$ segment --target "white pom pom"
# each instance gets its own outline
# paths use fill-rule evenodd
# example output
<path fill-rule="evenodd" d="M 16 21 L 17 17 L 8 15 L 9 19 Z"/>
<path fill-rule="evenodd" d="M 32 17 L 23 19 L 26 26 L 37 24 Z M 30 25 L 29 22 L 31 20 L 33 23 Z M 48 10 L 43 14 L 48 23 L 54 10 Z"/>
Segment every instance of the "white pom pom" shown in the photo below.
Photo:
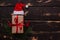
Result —
<path fill-rule="evenodd" d="M 28 8 L 28 5 L 26 5 L 26 8 Z"/>

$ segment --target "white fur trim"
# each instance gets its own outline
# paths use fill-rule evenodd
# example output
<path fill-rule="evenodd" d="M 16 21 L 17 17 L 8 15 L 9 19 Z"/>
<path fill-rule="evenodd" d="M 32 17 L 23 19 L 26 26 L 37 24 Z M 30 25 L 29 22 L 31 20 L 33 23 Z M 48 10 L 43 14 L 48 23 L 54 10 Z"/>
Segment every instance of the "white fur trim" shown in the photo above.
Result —
<path fill-rule="evenodd" d="M 24 15 L 24 11 L 14 11 L 13 14 L 19 14 Z"/>

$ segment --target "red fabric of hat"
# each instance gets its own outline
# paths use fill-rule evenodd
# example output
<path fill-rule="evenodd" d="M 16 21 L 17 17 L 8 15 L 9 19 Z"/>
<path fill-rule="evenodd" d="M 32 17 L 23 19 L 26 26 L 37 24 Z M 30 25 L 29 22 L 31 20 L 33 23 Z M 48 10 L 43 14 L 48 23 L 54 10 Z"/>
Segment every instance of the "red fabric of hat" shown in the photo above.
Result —
<path fill-rule="evenodd" d="M 14 8 L 15 11 L 19 11 L 23 10 L 23 9 L 25 5 L 26 4 L 18 3 L 17 3 Z"/>

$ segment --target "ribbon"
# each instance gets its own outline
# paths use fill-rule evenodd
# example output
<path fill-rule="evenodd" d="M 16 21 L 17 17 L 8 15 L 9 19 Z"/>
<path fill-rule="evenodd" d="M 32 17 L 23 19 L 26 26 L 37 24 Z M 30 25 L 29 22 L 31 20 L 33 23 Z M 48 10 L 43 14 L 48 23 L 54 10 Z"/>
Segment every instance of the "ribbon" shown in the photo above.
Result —
<path fill-rule="evenodd" d="M 20 30 L 22 30 L 23 24 L 24 23 L 18 23 L 18 15 L 14 18 L 14 22 L 17 24 L 15 24 L 16 28 L 16 34 L 18 32 L 18 28 L 20 28 Z"/>
<path fill-rule="evenodd" d="M 20 23 L 18 23 L 18 15 L 16 15 L 16 17 L 14 19 L 15 24 L 13 24 L 8 21 L 8 25 L 11 26 L 16 26 L 16 34 L 18 32 L 18 28 L 20 28 L 21 31 L 22 29 L 23 25 L 24 26 L 23 22 L 25 21 L 23 21 Z M 27 28 L 30 24 L 30 21 L 28 21 L 25 25 Z"/>
<path fill-rule="evenodd" d="M 18 32 L 18 28 L 20 28 L 21 31 L 24 24 L 22 23 L 24 22 L 18 23 L 18 14 L 14 19 L 15 24 L 13 24 L 8 21 L 9 26 L 16 26 L 16 34 Z"/>

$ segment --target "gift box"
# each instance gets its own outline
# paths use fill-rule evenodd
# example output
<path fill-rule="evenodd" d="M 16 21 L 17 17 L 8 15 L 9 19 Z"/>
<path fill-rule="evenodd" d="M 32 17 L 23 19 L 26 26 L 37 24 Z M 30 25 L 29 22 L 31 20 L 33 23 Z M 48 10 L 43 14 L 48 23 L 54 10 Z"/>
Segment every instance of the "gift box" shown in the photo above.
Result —
<path fill-rule="evenodd" d="M 24 32 L 23 29 L 23 25 L 24 21 L 23 23 L 24 17 L 23 15 L 12 15 L 12 24 L 14 24 L 14 26 L 12 26 L 12 33 L 23 33 Z"/>

